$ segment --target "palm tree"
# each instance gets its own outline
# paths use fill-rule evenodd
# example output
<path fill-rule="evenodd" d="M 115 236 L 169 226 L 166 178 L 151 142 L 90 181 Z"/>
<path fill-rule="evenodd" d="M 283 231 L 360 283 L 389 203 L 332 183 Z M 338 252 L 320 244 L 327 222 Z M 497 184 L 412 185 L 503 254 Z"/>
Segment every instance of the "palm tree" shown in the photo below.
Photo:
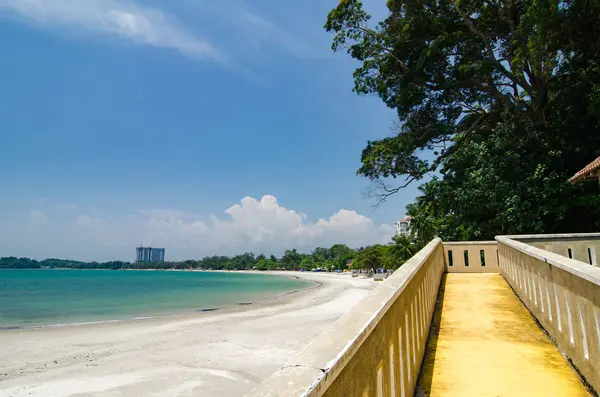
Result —
<path fill-rule="evenodd" d="M 390 260 L 393 268 L 397 268 L 403 264 L 413 256 L 417 252 L 419 247 L 415 243 L 411 237 L 397 235 L 392 238 L 393 243 L 389 248 Z"/>
<path fill-rule="evenodd" d="M 419 191 L 423 194 L 416 198 L 415 203 L 407 206 L 407 215 L 412 218 L 411 226 L 412 224 L 413 235 L 419 243 L 423 245 L 427 243 L 436 236 L 437 232 L 436 222 L 439 209 L 438 207 L 439 197 L 439 180 L 435 177 L 431 181 L 418 187 Z"/>

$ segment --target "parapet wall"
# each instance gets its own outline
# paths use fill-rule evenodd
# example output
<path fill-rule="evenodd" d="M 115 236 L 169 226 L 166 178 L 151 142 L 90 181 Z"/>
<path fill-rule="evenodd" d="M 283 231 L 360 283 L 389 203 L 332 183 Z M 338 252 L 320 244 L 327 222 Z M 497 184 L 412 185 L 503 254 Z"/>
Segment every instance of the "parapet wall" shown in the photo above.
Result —
<path fill-rule="evenodd" d="M 444 271 L 444 254 L 441 240 L 436 239 L 431 242 L 361 301 L 324 333 L 315 340 L 285 366 L 247 395 L 247 397 L 314 397 L 413 396 L 431 322 L 441 278 Z"/>
<path fill-rule="evenodd" d="M 600 233 L 589 233 L 587 234 L 566 234 L 544 235 L 532 235 L 506 236 L 513 240 L 519 241 L 538 248 L 589 264 L 600 267 Z"/>
<path fill-rule="evenodd" d="M 497 241 L 483 241 L 481 242 L 443 242 L 444 249 L 445 271 L 449 273 L 499 273 Z"/>
<path fill-rule="evenodd" d="M 415 390 L 443 272 L 501 273 L 517 294 L 561 350 L 572 362 L 595 390 L 600 390 L 600 268 L 537 247 L 552 248 L 555 252 L 570 248 L 574 257 L 579 258 L 594 246 L 596 255 L 600 250 L 600 234 L 596 235 L 536 236 L 497 237 L 495 242 L 472 242 L 442 243 L 440 239 L 435 239 L 407 262 L 281 369 L 247 395 L 247 397 L 353 397 L 413 396 Z"/>
<path fill-rule="evenodd" d="M 511 237 L 497 237 L 501 272 L 504 277 L 562 351 L 572 362 L 595 390 L 600 390 L 600 269 L 581 261 L 571 259 L 515 240 Z M 558 241 L 533 241 L 542 245 L 554 243 L 556 249 Z M 523 239 L 531 244 L 531 239 Z M 574 245 L 572 241 L 567 243 Z"/>

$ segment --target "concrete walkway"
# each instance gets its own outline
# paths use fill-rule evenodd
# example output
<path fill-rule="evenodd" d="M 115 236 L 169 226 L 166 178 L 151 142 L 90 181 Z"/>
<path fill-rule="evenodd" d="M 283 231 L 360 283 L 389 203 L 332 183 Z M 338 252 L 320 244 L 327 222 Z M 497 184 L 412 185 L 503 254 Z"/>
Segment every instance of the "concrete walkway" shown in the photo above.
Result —
<path fill-rule="evenodd" d="M 463 397 L 467 396 L 512 397 L 590 396 L 576 372 L 540 328 L 500 274 L 460 274 L 446 274 L 442 282 L 423 366 L 421 370 L 416 396 Z"/>

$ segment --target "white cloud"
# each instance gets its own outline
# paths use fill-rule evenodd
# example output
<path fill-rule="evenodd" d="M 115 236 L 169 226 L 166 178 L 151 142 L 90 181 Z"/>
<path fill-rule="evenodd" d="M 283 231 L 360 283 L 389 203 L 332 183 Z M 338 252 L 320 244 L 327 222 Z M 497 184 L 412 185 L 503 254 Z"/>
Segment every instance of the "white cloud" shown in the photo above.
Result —
<path fill-rule="evenodd" d="M 80 214 L 74 218 L 57 212 L 44 228 L 36 228 L 35 233 L 24 231 L 23 235 L 13 234 L 14 238 L 21 241 L 30 250 L 35 248 L 39 252 L 17 252 L 13 254 L 41 258 L 49 256 L 87 260 L 132 260 L 135 246 L 141 244 L 166 247 L 167 259 L 178 260 L 214 255 L 231 255 L 245 252 L 282 254 L 285 249 L 294 248 L 307 252 L 318 246 L 330 246 L 337 243 L 344 243 L 356 247 L 388 242 L 394 230 L 390 225 L 375 225 L 371 219 L 352 210 L 341 209 L 326 219 L 311 221 L 302 213 L 282 206 L 274 196 L 266 195 L 259 199 L 246 197 L 225 210 L 222 216 L 213 215 L 205 217 L 182 211 L 167 209 L 142 210 L 126 215 L 94 214 L 94 216 Z M 48 219 L 42 212 L 35 210 L 29 215 L 33 219 Z M 0 241 L 0 249 L 8 250 L 11 246 L 11 241 Z"/>
<path fill-rule="evenodd" d="M 280 205 L 274 196 L 266 195 L 259 200 L 251 197 L 244 198 L 239 202 L 226 210 L 224 219 L 212 215 L 207 222 L 179 211 L 159 210 L 143 212 L 148 216 L 144 223 L 143 230 L 145 234 L 144 241 L 157 245 L 172 246 L 184 252 L 197 252 L 196 256 L 210 254 L 231 254 L 247 251 L 269 253 L 280 253 L 287 248 L 297 248 L 303 250 L 310 250 L 318 246 L 326 246 L 341 242 L 355 247 L 378 243 L 388 242 L 393 232 L 393 227 L 386 225 L 376 226 L 372 220 L 353 211 L 342 209 L 327 219 L 320 219 L 315 222 L 307 221 L 306 215 Z"/>
<path fill-rule="evenodd" d="M 48 218 L 46 214 L 36 209 L 30 210 L 29 217 L 32 222 L 43 223 L 48 222 Z"/>
<path fill-rule="evenodd" d="M 279 253 L 288 248 L 297 248 L 301 250 L 311 250 L 318 246 L 328 246 L 337 243 L 344 243 L 354 247 L 387 242 L 393 233 L 393 227 L 386 225 L 376 226 L 372 220 L 353 211 L 342 209 L 327 219 L 320 219 L 315 222 L 308 221 L 306 215 L 282 206 L 273 195 L 265 195 L 260 200 L 250 197 L 246 197 L 226 210 L 224 219 L 212 215 L 207 222 L 196 217 L 177 212 L 173 212 L 165 218 L 166 211 L 158 211 L 145 221 L 143 229 L 148 240 L 157 245 L 178 245 L 183 252 L 198 252 L 197 257 L 201 254 L 232 254 L 246 251 L 270 253 Z"/>
<path fill-rule="evenodd" d="M 7 11 L 46 26 L 76 28 L 86 30 L 90 32 L 115 35 L 138 44 L 173 49 L 192 57 L 217 61 L 222 61 L 222 54 L 207 41 L 197 37 L 188 31 L 175 19 L 159 9 L 140 6 L 131 1 L 125 0 L 0 0 L 0 11 Z"/>

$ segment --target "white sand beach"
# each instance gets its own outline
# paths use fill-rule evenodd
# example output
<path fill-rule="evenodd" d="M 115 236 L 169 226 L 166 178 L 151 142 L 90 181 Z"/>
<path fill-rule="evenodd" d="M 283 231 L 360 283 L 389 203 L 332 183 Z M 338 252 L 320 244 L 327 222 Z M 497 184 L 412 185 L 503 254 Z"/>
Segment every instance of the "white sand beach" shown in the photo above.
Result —
<path fill-rule="evenodd" d="M 142 320 L 52 328 L 0 331 L 0 397 L 9 397 L 162 396 L 184 396 L 219 397 L 242 396 L 286 363 L 289 359 L 340 317 L 377 285 L 374 281 L 331 273 L 283 273 L 321 283 L 320 286 L 286 295 L 272 301 L 211 312 L 168 316 Z"/>

